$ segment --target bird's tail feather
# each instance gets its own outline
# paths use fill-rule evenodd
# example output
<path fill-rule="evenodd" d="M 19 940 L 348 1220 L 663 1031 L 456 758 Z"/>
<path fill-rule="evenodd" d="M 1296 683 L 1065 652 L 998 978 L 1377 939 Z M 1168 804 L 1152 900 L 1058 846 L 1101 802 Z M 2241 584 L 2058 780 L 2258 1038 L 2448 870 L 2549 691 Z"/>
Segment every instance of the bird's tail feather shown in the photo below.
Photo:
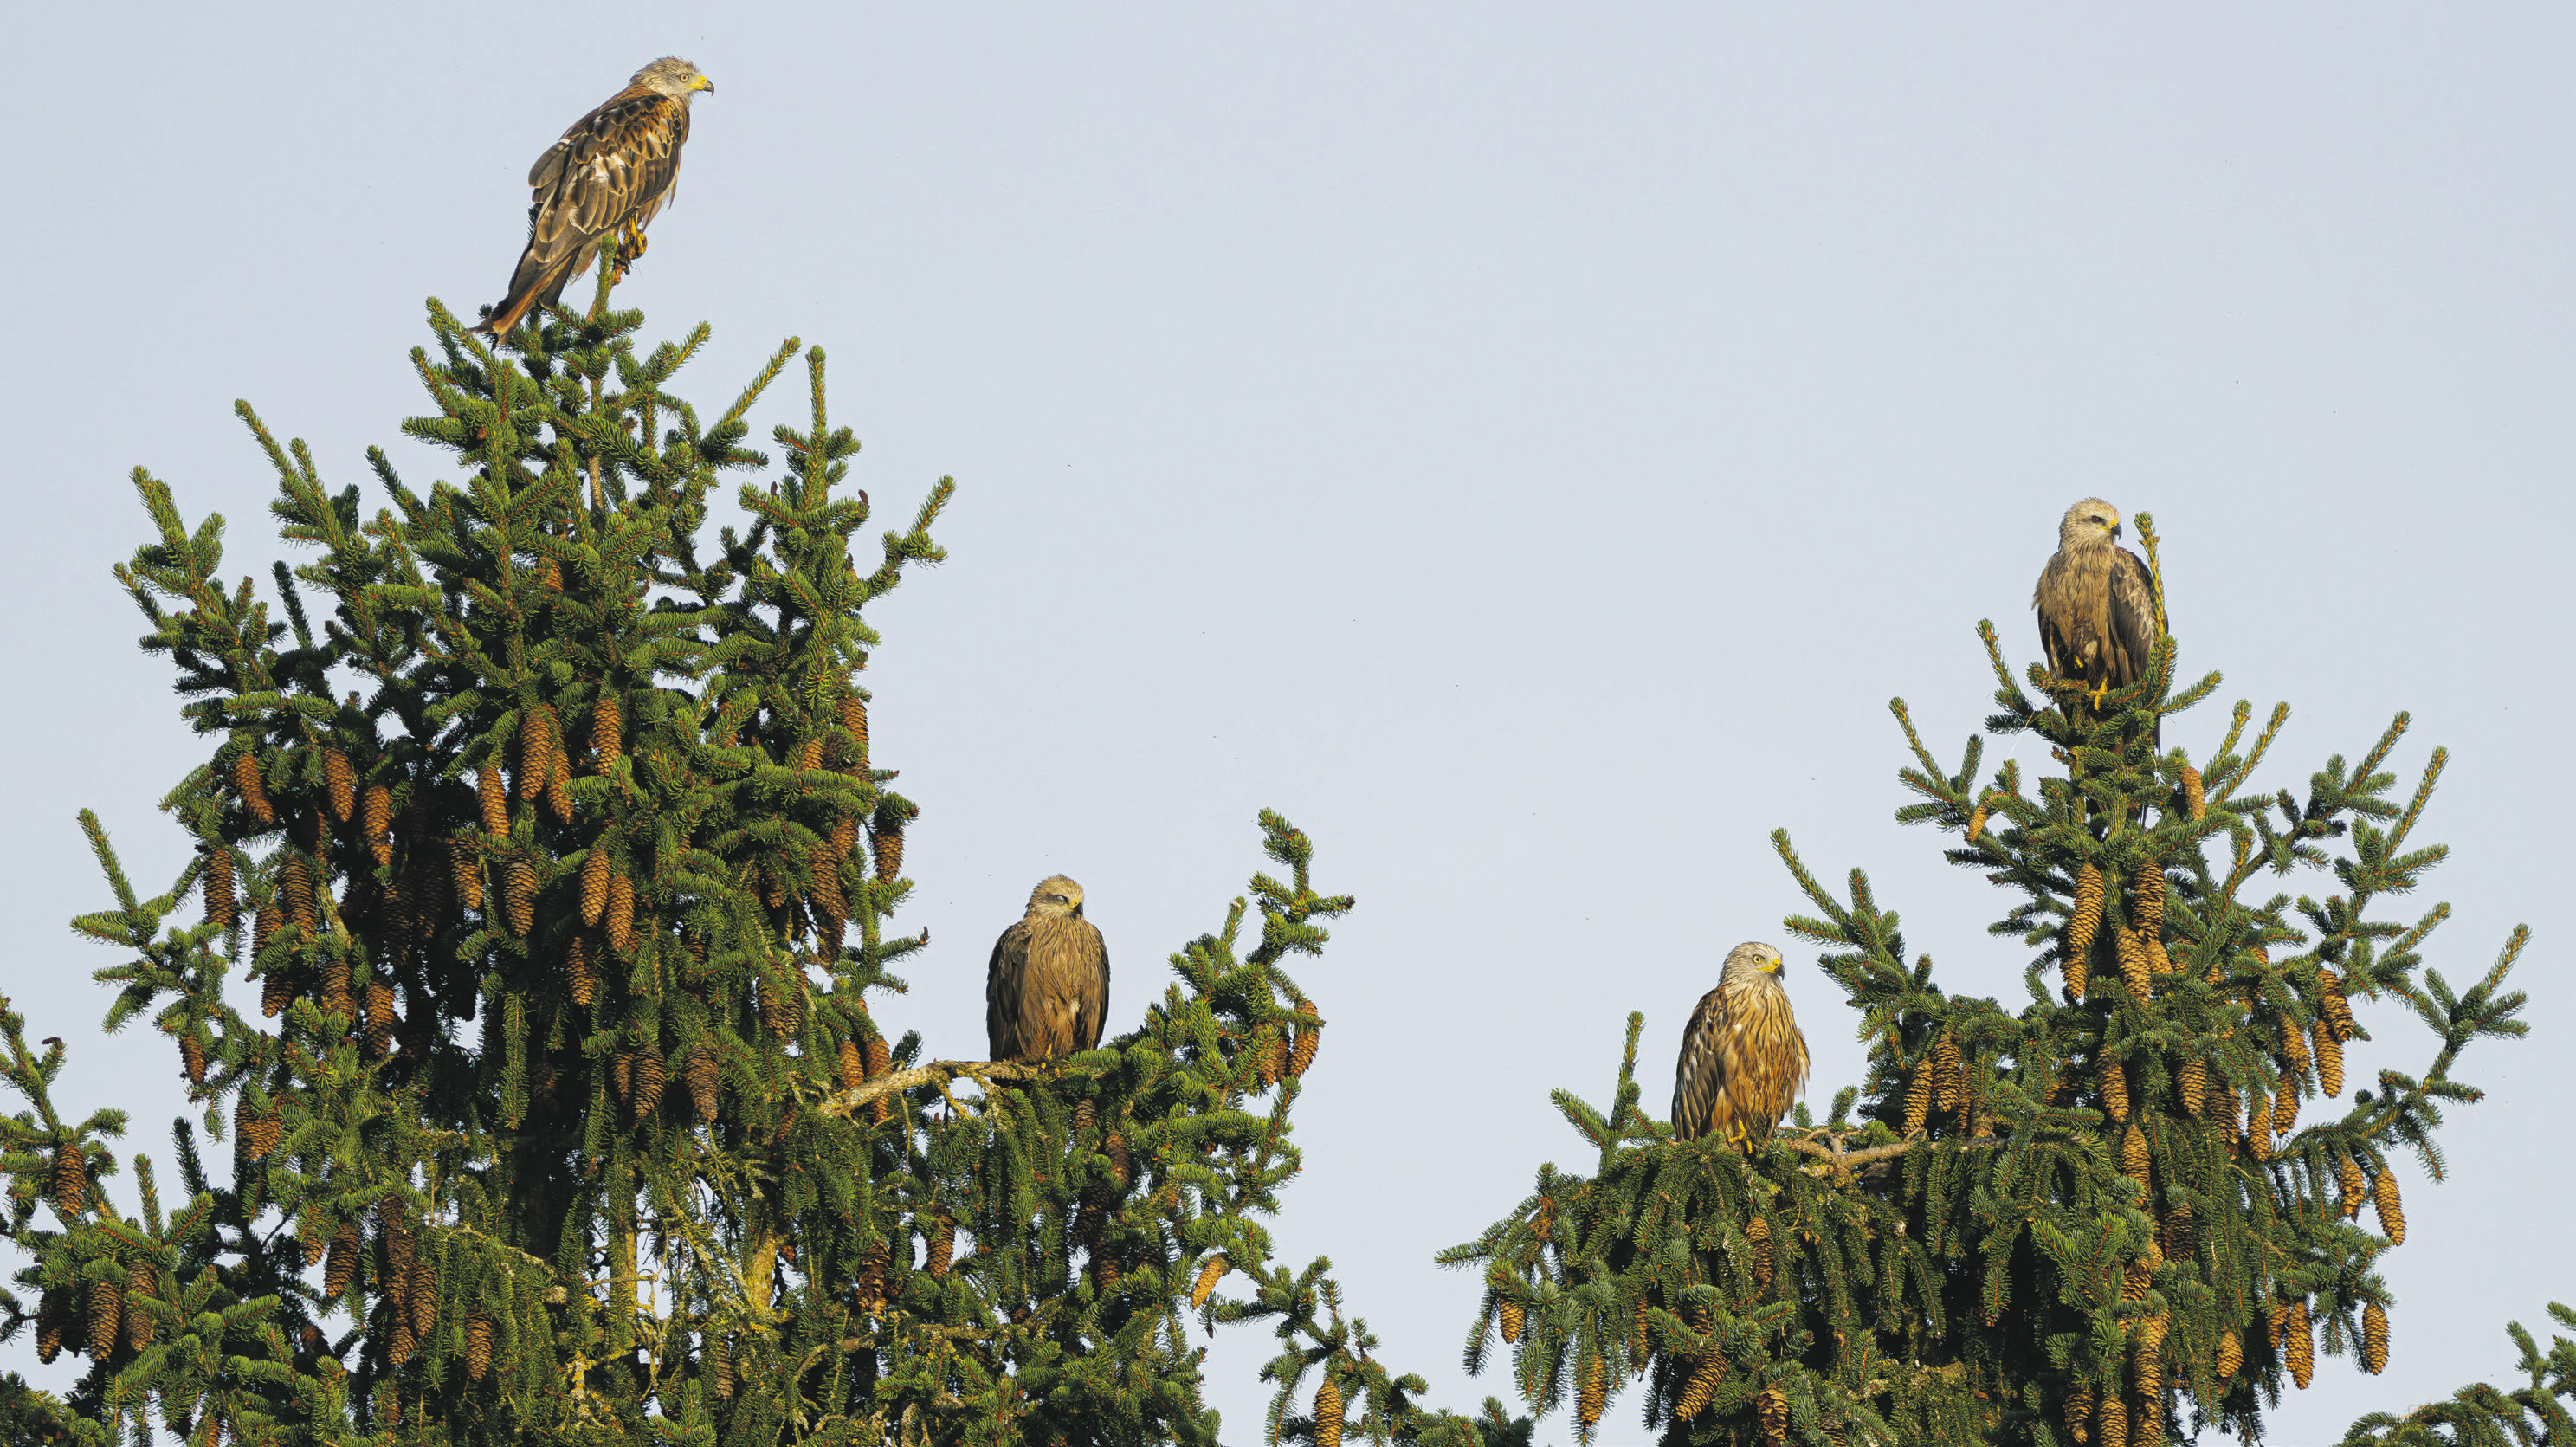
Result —
<path fill-rule="evenodd" d="M 489 318 L 475 329 L 497 337 L 508 334 L 538 304 L 555 305 L 569 275 L 560 269 L 549 277 L 547 268 L 533 258 L 524 259 L 514 274 L 508 293 L 501 302 L 495 305 Z"/>

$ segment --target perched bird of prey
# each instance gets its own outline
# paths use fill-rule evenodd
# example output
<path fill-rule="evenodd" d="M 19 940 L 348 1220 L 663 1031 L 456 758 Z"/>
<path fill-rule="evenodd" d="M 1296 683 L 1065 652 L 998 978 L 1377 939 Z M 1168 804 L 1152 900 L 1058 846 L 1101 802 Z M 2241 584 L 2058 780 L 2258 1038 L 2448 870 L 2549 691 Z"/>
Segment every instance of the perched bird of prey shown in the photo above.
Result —
<path fill-rule="evenodd" d="M 2033 599 L 2048 667 L 2058 678 L 2090 684 L 2097 708 L 2104 693 L 2136 683 L 2160 631 L 2155 583 L 2144 562 L 2116 543 L 2122 532 L 2121 512 L 2100 498 L 2086 498 L 2069 508 L 2061 521 L 2058 551 L 2050 558 L 2036 584 Z"/>
<path fill-rule="evenodd" d="M 534 304 L 556 305 L 567 282 L 587 271 L 599 239 L 614 232 L 621 236 L 620 269 L 644 250 L 643 230 L 672 195 L 694 94 L 714 88 L 690 61 L 666 56 L 637 71 L 626 88 L 577 121 L 535 162 L 528 179 L 535 196 L 529 238 L 506 295 L 479 329 L 497 336 L 510 332 Z"/>
<path fill-rule="evenodd" d="M 1057 874 L 1039 883 L 1032 891 L 1024 918 L 1004 931 L 996 942 L 988 967 L 987 1019 L 990 1060 L 1032 1061 L 1097 1047 L 1103 1033 L 1111 969 L 1100 931 L 1083 917 L 1083 890 L 1075 881 Z"/>
<path fill-rule="evenodd" d="M 1686 1027 L 1678 1060 L 1671 1117 L 1678 1138 L 1687 1140 L 1711 1134 L 1733 1142 L 1767 1138 L 1805 1086 L 1809 1054 L 1779 974 L 1784 962 L 1777 948 L 1762 942 L 1737 944 L 1725 960 L 1719 984 L 1700 999 Z"/>

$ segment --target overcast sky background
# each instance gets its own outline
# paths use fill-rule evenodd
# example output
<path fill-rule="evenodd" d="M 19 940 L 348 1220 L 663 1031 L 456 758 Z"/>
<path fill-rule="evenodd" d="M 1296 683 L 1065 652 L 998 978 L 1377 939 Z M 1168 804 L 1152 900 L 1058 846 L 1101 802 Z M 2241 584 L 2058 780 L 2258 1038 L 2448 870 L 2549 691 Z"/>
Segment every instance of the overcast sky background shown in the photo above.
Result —
<path fill-rule="evenodd" d="M 57 1099 L 133 1109 L 131 1146 L 166 1157 L 177 1067 L 157 1039 L 95 1036 L 108 997 L 63 921 L 106 900 L 72 816 L 97 807 L 147 890 L 176 873 L 184 841 L 153 805 L 199 755 L 108 571 L 146 535 L 125 474 L 142 463 L 232 522 L 230 572 L 267 574 L 269 472 L 229 410 L 243 396 L 346 485 L 383 443 L 417 486 L 451 473 L 397 430 L 424 402 L 406 359 L 431 293 L 465 314 L 498 297 L 523 237 L 529 161 L 648 58 L 676 51 L 708 73 L 677 196 L 622 297 L 669 337 L 706 318 L 716 335 L 678 390 L 721 406 L 786 334 L 830 348 L 836 410 L 869 444 L 854 477 L 896 526 L 943 472 L 962 484 L 939 534 L 953 557 L 875 608 L 875 754 L 924 810 L 906 859 L 933 942 L 894 1014 L 943 1055 L 978 1055 L 984 954 L 1043 874 L 1079 878 L 1117 959 L 1116 1031 L 1261 865 L 1253 812 L 1278 807 L 1318 840 L 1317 886 L 1359 897 L 1328 954 L 1297 969 L 1333 1025 L 1299 1112 L 1307 1166 L 1276 1232 L 1291 1257 L 1329 1252 L 1392 1362 L 1460 1411 L 1510 1383 L 1458 1367 L 1477 1283 L 1429 1261 L 1512 1207 L 1542 1160 L 1585 1157 L 1546 1092 L 1607 1097 L 1628 1010 L 1647 1012 L 1643 1075 L 1659 1108 L 1682 1019 L 1737 939 L 1781 942 L 1824 1105 L 1862 1061 L 1838 993 L 1779 921 L 1804 905 L 1764 837 L 1784 825 L 1821 876 L 1864 866 L 1950 988 L 2020 1000 L 2024 950 L 1983 933 L 2010 900 L 1939 862 L 1944 838 L 1898 826 L 1896 694 L 1948 760 L 1990 709 L 1978 618 L 2035 657 L 2028 591 L 2066 504 L 2090 493 L 2156 516 L 2184 667 L 2227 682 L 2166 737 L 2203 758 L 2237 698 L 2296 706 L 2266 782 L 2292 787 L 2411 708 L 2407 781 L 2437 743 L 2455 759 L 2421 833 L 2456 850 L 2407 910 L 2453 901 L 2431 961 L 2463 983 L 2528 919 L 2532 1040 L 2475 1049 L 2462 1073 L 2494 1096 L 2453 1114 L 2446 1186 L 2410 1178 L 2388 1375 L 2332 1358 L 2278 1409 L 2272 1441 L 2305 1444 L 2510 1368 L 2504 1324 L 2576 1296 L 2560 1113 L 2570 1085 L 2568 543 L 2576 443 L 2576 11 L 2550 6 L 1972 7 L 1528 6 L 713 7 L 628 1 L 574 6 L 25 6 L 1 22 L 15 65 L 0 385 L 14 468 L 9 664 L 6 993 L 72 1052 Z M 1231 1442 L 1257 1441 L 1267 1335 L 1221 1339 L 1210 1380 Z M 2350 1073 L 2422 1068 L 2430 1045 L 2385 1005 Z M 1644 1441 L 1633 1390 L 1604 1419 L 1604 1443 Z M 792 376 L 754 422 L 798 420 Z M 22 1337 L 0 1363 L 53 1380 Z"/>

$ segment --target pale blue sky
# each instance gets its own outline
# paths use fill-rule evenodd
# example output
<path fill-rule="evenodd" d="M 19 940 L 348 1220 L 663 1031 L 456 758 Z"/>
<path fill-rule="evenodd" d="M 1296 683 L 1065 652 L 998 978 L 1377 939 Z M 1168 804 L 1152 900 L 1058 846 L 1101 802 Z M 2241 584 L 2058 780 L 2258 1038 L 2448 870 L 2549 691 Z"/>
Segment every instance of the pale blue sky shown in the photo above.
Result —
<path fill-rule="evenodd" d="M 676 51 L 709 73 L 675 204 L 625 292 L 662 333 L 718 328 L 681 390 L 723 400 L 789 332 L 831 349 L 837 413 L 869 443 L 855 477 L 894 519 L 942 472 L 963 484 L 941 534 L 954 558 L 878 608 L 876 751 L 925 811 L 907 859 L 934 942 L 897 1014 L 946 1055 L 976 1053 L 984 952 L 1039 876 L 1078 877 L 1118 959 L 1117 1029 L 1259 862 L 1252 812 L 1276 806 L 1319 840 L 1318 882 L 1361 901 L 1305 980 L 1334 1026 L 1300 1115 L 1308 1166 L 1278 1232 L 1289 1253 L 1330 1252 L 1394 1361 L 1462 1411 L 1509 1382 L 1457 1368 L 1476 1284 L 1428 1263 L 1516 1202 L 1540 1160 L 1581 1158 L 1546 1091 L 1605 1094 L 1627 1010 L 1646 1010 L 1649 1090 L 1659 1100 L 1682 1016 L 1739 938 L 1786 946 L 1822 1101 L 1859 1073 L 1848 1013 L 1778 920 L 1800 902 L 1764 837 L 1785 824 L 1820 874 L 1864 865 L 1951 987 L 2019 998 L 2022 951 L 1983 934 L 2005 901 L 1891 821 L 1903 748 L 1884 703 L 1900 693 L 1946 757 L 1989 711 L 1978 618 L 2033 657 L 2027 591 L 2065 504 L 2093 492 L 2157 516 L 2186 668 L 2226 670 L 2220 701 L 2166 730 L 2198 756 L 2237 697 L 2297 706 L 2270 781 L 2291 786 L 2410 707 L 2409 776 L 2436 742 L 2456 756 L 2424 831 L 2457 851 L 2424 892 L 2458 907 L 2431 953 L 2455 981 L 2478 974 L 2517 919 L 2541 927 L 2522 971 L 2536 1036 L 2467 1061 L 2492 1100 L 2454 1113 L 2448 1186 L 2411 1185 L 2388 1376 L 2332 1359 L 2279 1409 L 2273 1441 L 2330 1441 L 2359 1410 L 2407 1406 L 2508 1366 L 2503 1322 L 2576 1295 L 2555 1112 L 2570 1083 L 2565 632 L 2576 350 L 2576 16 L 2564 8 L 1507 6 L 689 7 L 628 1 L 573 6 L 31 7 L 14 13 L 4 397 L 21 552 L 5 581 L 18 705 L 7 712 L 9 995 L 74 1050 L 62 1098 L 129 1105 L 156 1154 L 179 1101 L 163 1046 L 91 1034 L 108 1000 L 62 921 L 103 899 L 71 816 L 98 807 L 148 887 L 178 867 L 182 841 L 152 810 L 196 748 L 107 573 L 144 535 L 124 474 L 141 462 L 232 522 L 233 571 L 267 572 L 267 468 L 228 410 L 246 396 L 344 485 L 379 442 L 421 483 L 445 473 L 396 429 L 422 402 L 406 361 L 428 293 L 463 311 L 497 297 L 523 234 L 527 163 L 645 59 Z M 1267 1336 L 1220 1341 L 1211 1370 L 1231 1441 L 1256 1441 Z M 2352 1072 L 2420 1067 L 2429 1050 L 2386 1008 Z M 1631 1392 L 1601 1440 L 1642 1441 Z M 789 384 L 756 428 L 796 416 Z"/>

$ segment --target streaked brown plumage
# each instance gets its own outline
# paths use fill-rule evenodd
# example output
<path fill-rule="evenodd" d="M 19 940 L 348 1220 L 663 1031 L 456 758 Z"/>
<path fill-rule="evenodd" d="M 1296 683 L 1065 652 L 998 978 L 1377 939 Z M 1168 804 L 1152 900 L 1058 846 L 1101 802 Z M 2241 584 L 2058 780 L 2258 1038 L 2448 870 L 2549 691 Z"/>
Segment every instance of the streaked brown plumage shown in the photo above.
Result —
<path fill-rule="evenodd" d="M 1711 1134 L 1727 1140 L 1766 1139 L 1806 1085 L 1809 1053 L 1779 975 L 1784 959 L 1772 945 L 1749 941 L 1736 947 L 1727 955 L 1719 984 L 1700 999 L 1685 1030 L 1677 1066 L 1671 1117 L 1677 1136 L 1685 1140 Z"/>
<path fill-rule="evenodd" d="M 600 238 L 622 232 L 631 255 L 643 251 L 643 230 L 672 195 L 694 93 L 714 89 L 689 61 L 664 56 L 636 73 L 626 88 L 577 121 L 533 164 L 527 181 L 535 193 L 529 238 L 505 296 L 478 329 L 499 336 L 511 331 L 535 304 L 556 305 L 567 282 L 587 271 Z"/>
<path fill-rule="evenodd" d="M 988 968 L 987 999 L 989 1058 L 998 1061 L 1032 1061 L 1070 1052 L 1096 1048 L 1103 1033 L 1110 980 L 1110 965 L 1101 933 L 1083 916 L 1083 891 L 1077 883 L 1059 874 L 1042 881 L 1033 890 L 1023 919 L 1004 931 L 996 942 Z"/>
<path fill-rule="evenodd" d="M 2048 669 L 2059 678 L 2088 684 L 2097 694 L 2135 684 L 2145 668 L 2160 628 L 2153 575 L 2136 555 L 2116 545 L 2123 529 L 2120 511 L 2100 498 L 2086 498 L 2071 506 L 2061 520 L 2059 549 L 2049 560 L 2035 585 L 2033 599 Z"/>

